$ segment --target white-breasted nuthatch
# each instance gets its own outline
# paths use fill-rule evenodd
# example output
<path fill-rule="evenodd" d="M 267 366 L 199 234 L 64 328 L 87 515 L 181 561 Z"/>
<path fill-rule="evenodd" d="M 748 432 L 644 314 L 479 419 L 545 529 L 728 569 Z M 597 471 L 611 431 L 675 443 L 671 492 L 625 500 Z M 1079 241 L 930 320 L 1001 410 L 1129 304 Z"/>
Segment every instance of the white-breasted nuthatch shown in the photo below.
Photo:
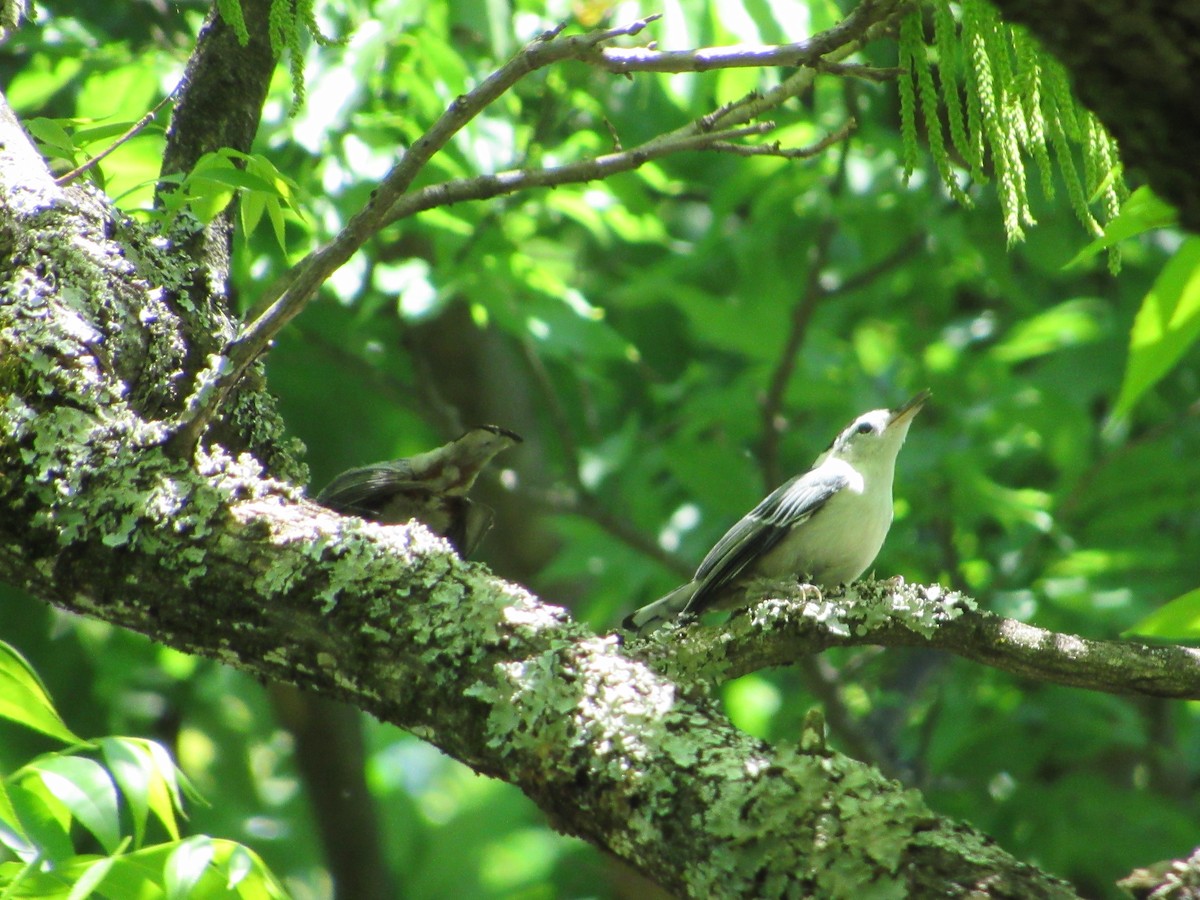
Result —
<path fill-rule="evenodd" d="M 930 395 L 926 389 L 895 410 L 881 409 L 862 414 L 844 429 L 808 471 L 781 485 L 731 528 L 706 555 L 691 581 L 630 615 L 622 622 L 625 629 L 645 632 L 677 616 L 744 605 L 746 588 L 752 580 L 795 577 L 806 583 L 825 587 L 854 582 L 873 561 L 882 545 L 893 518 L 892 490 L 895 463 L 912 421 Z"/>
<path fill-rule="evenodd" d="M 484 505 L 474 503 L 466 496 L 481 471 L 496 454 L 523 441 L 515 432 L 492 425 L 475 426 L 452 442 L 415 456 L 351 469 L 335 477 L 316 497 L 316 502 L 336 512 L 358 516 L 384 524 L 400 524 L 416 519 L 449 541 L 463 558 L 469 557 L 491 525 L 492 511 Z"/>

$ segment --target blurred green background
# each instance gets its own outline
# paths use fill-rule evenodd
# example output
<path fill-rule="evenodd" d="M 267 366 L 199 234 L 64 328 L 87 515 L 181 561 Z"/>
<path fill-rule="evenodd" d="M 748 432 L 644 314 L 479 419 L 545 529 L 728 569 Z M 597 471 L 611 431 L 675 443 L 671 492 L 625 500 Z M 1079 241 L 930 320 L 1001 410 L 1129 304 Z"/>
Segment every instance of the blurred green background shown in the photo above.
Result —
<path fill-rule="evenodd" d="M 1059 190 L 1033 199 L 1038 225 L 1010 251 L 990 185 L 970 185 L 974 209 L 959 208 L 927 172 L 902 183 L 896 86 L 825 77 L 778 118 L 784 144 L 807 145 L 855 117 L 852 141 L 804 162 L 692 152 L 611 179 L 436 210 L 386 231 L 340 271 L 270 353 L 269 377 L 292 433 L 306 443 L 315 488 L 345 467 L 418 452 L 456 436 L 463 425 L 492 421 L 525 435 L 479 489 L 498 517 L 480 558 L 601 630 L 678 583 L 720 534 L 777 482 L 809 464 L 852 416 L 933 388 L 898 463 L 896 521 L 874 571 L 963 589 L 992 611 L 1067 632 L 1112 639 L 1168 600 L 1198 586 L 1200 534 L 1200 355 L 1192 349 L 1123 421 L 1110 421 L 1140 300 L 1182 238 L 1166 230 L 1127 244 L 1119 277 L 1098 257 L 1080 268 L 1062 268 L 1088 240 Z M 740 727 L 772 740 L 793 741 L 818 692 L 842 705 L 850 734 L 866 739 L 881 767 L 924 792 L 937 811 L 970 821 L 1015 854 L 1072 881 L 1085 896 L 1112 896 L 1114 878 L 1200 843 L 1195 794 L 1200 773 L 1200 706 L 1111 696 L 1028 682 L 941 654 L 864 648 L 827 653 L 818 663 L 748 676 L 724 688 L 725 707 Z M 306 48 L 307 100 L 293 117 L 288 73 L 281 67 L 255 147 L 298 183 L 304 218 L 288 220 L 286 256 L 266 226 L 237 238 L 233 291 L 242 310 L 289 264 L 343 224 L 397 157 L 449 103 L 527 39 L 560 19 L 603 13 L 601 6 L 346 0 L 317 9 L 326 32 L 350 37 L 345 47 Z M 98 623 L 69 618 L 6 589 L 0 596 L 0 635 L 32 660 L 76 733 L 146 735 L 165 741 L 210 803 L 191 806 L 190 830 L 248 842 L 300 898 L 329 896 L 330 878 L 293 740 L 261 684 Z M 474 774 L 397 729 L 364 720 L 366 783 L 377 815 L 373 834 L 344 834 L 345 842 L 378 842 L 394 897 L 646 897 L 646 885 L 610 858 L 556 832 L 517 790 Z M 434 160 L 420 182 L 565 161 L 637 143 L 781 76 L 753 70 L 621 79 L 572 62 L 530 77 L 466 128 Z M 19 115 L 109 121 L 137 120 L 176 84 L 206 8 L 202 3 L 108 5 L 55 0 L 0 50 L 0 76 Z M 834 2 L 667 3 L 652 36 L 665 48 L 800 39 L 841 18 Z M 104 163 L 105 189 L 132 212 L 147 207 L 164 137 L 152 127 Z M 0 772 L 8 772 L 49 743 L 0 722 Z M 867 51 L 873 63 L 894 64 L 895 47 L 884 40 Z M 777 409 L 766 404 L 774 378 L 785 386 Z M 620 5 L 618 21 L 654 10 Z"/>

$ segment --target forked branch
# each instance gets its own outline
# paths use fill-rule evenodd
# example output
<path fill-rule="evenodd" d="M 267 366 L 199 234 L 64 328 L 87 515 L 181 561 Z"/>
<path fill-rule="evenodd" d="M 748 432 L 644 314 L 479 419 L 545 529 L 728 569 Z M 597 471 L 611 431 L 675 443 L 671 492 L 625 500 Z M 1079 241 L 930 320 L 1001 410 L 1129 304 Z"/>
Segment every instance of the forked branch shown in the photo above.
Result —
<path fill-rule="evenodd" d="M 649 48 L 621 49 L 607 46 L 619 38 L 639 35 L 657 16 L 585 35 L 563 35 L 561 27 L 544 33 L 468 93 L 456 98 L 428 131 L 409 146 L 366 203 L 337 235 L 296 264 L 279 282 L 274 294 L 263 297 L 264 312 L 245 326 L 220 358 L 214 359 L 171 438 L 170 449 L 177 456 L 189 455 L 233 388 L 280 330 L 301 312 L 323 283 L 374 235 L 389 224 L 419 211 L 468 199 L 481 199 L 524 189 L 593 180 L 629 170 L 667 154 L 693 150 L 730 150 L 730 141 L 771 130 L 771 123 L 748 124 L 797 94 L 811 81 L 816 71 L 837 64 L 871 38 L 903 7 L 901 0 L 866 0 L 839 24 L 803 42 L 772 48 L 719 48 L 665 53 Z M 766 94 L 755 93 L 674 132 L 662 135 L 635 148 L 554 168 L 502 173 L 440 184 L 409 195 L 410 186 L 432 157 L 460 130 L 525 77 L 538 70 L 566 60 L 575 60 L 616 72 L 651 71 L 687 71 L 757 65 L 808 66 Z M 778 155 L 788 155 L 784 148 L 772 149 Z"/>

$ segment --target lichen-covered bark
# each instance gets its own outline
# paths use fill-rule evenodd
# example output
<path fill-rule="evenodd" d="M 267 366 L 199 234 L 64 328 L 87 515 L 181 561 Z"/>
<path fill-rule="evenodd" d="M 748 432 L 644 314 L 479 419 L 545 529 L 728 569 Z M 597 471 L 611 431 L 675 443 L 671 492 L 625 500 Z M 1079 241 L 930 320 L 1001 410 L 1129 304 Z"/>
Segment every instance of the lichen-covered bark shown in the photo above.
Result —
<path fill-rule="evenodd" d="M 421 527 L 384 527 L 341 517 L 305 501 L 291 482 L 267 477 L 268 469 L 294 479 L 303 474 L 278 435 L 269 397 L 246 387 L 226 424 L 237 440 L 203 445 L 194 459 L 177 459 L 163 451 L 174 414 L 188 398 L 173 386 L 204 314 L 179 316 L 190 256 L 152 240 L 84 192 L 57 189 L 0 103 L 0 243 L 11 251 L 0 274 L 0 559 L 0 577 L 62 607 L 136 630 L 173 647 L 221 660 L 263 678 L 294 683 L 346 701 L 422 736 L 477 770 L 518 784 L 564 829 L 633 863 L 670 889 L 693 896 L 956 896 L 976 889 L 990 896 L 1070 897 L 1067 887 L 1014 860 L 976 832 L 932 815 L 921 798 L 866 765 L 824 749 L 818 729 L 799 748 L 770 746 L 736 730 L 694 685 L 686 689 L 626 654 L 615 637 L 596 637 L 557 609 L 461 560 Z M 228 324 L 214 311 L 206 326 L 219 333 Z"/>
<path fill-rule="evenodd" d="M 1087 106 L 1092 109 L 1118 141 L 1124 163 L 1148 181 L 1160 195 L 1178 207 L 1184 227 L 1200 232 L 1200 180 L 1196 176 L 1200 150 L 1200 89 L 1200 4 L 1193 0 L 993 0 L 1005 19 L 1024 24 L 1072 71 L 1074 89 Z"/>

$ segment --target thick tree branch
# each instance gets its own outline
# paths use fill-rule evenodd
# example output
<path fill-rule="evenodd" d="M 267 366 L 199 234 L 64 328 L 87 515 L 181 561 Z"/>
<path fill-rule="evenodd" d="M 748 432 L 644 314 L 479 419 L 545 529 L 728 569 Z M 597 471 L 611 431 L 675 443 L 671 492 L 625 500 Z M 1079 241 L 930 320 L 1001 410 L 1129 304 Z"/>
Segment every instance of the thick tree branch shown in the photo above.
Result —
<path fill-rule="evenodd" d="M 897 893 L 920 896 L 977 890 L 1004 897 L 1071 897 L 1068 887 L 1015 860 L 974 830 L 934 815 L 919 798 L 860 762 L 824 750 L 820 728 L 809 728 L 800 748 L 770 746 L 736 730 L 710 703 L 625 654 L 615 637 L 598 637 L 525 591 L 461 560 L 422 527 L 385 527 L 341 517 L 300 499 L 294 486 L 265 477 L 256 458 L 202 447 L 193 466 L 165 453 L 152 400 L 128 389 L 120 365 L 148 367 L 155 378 L 171 379 L 157 355 L 124 362 L 126 354 L 144 352 L 144 336 L 126 323 L 158 302 L 170 263 L 136 246 L 137 229 L 82 192 L 57 188 L 5 109 L 0 105 L 0 234 L 10 261 L 1 281 L 0 336 L 7 393 L 0 420 L 0 577 L 53 604 L 138 631 L 183 651 L 216 658 L 260 678 L 293 683 L 348 702 L 424 737 L 476 770 L 517 784 L 563 828 L 629 861 L 678 894 L 697 896 L 825 895 L 888 885 Z"/>
<path fill-rule="evenodd" d="M 725 630 L 689 626 L 682 632 L 651 638 L 642 653 L 662 670 L 676 676 L 701 677 L 725 681 L 762 668 L 792 664 L 799 657 L 833 647 L 871 645 L 936 648 L 1026 678 L 1109 693 L 1200 700 L 1200 649 L 1092 639 L 1054 632 L 978 609 L 970 597 L 935 586 L 906 585 L 889 582 L 858 582 L 844 593 L 830 594 L 819 600 L 806 599 L 793 589 L 771 590 L 773 598 L 754 606 L 747 615 L 735 616 Z"/>

